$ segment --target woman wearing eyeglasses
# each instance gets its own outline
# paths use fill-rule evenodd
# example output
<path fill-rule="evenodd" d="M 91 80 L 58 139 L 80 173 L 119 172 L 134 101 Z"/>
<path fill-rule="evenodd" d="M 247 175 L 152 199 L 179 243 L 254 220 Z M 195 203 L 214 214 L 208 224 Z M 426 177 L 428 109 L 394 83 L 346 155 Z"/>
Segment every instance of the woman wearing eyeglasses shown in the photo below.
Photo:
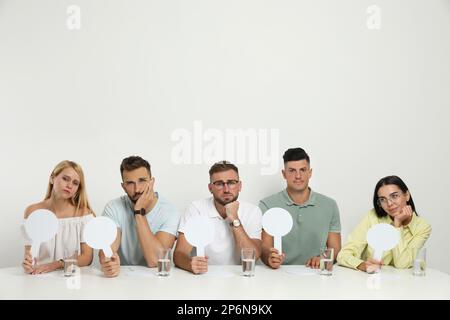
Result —
<path fill-rule="evenodd" d="M 417 215 L 414 203 L 411 195 L 405 183 L 398 176 L 388 176 L 381 179 L 376 185 L 373 198 L 373 208 L 350 234 L 347 242 L 338 255 L 337 260 L 340 265 L 356 269 L 370 273 L 380 268 L 381 265 L 391 265 L 397 268 L 408 268 L 412 266 L 417 250 L 423 246 L 431 233 L 431 226 L 421 217 Z M 400 233 L 400 240 L 397 246 L 391 250 L 384 252 L 381 261 L 373 260 L 373 249 L 368 246 L 367 239 L 367 233 L 370 228 L 378 223 L 387 223 L 393 225 Z"/>

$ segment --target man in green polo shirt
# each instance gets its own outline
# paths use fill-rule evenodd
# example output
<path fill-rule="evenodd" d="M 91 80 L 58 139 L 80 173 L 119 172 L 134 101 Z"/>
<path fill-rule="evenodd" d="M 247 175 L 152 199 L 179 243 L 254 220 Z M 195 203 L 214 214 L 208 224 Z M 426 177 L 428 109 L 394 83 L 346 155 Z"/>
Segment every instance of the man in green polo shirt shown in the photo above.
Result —
<path fill-rule="evenodd" d="M 339 212 L 336 202 L 332 199 L 309 189 L 309 181 L 312 175 L 309 155 L 301 148 L 293 148 L 288 150 L 283 154 L 284 164 L 283 176 L 287 183 L 287 188 L 260 201 L 259 206 L 263 213 L 272 208 L 277 207 L 285 209 L 291 214 L 293 221 L 293 226 L 291 231 L 283 237 L 282 242 L 283 254 L 274 248 L 274 238 L 263 230 L 262 235 L 262 261 L 267 265 L 273 268 L 279 268 L 281 264 L 304 265 L 314 268 L 319 268 L 320 262 L 319 253 L 324 247 L 334 248 L 334 259 L 341 249 L 341 230 Z"/>

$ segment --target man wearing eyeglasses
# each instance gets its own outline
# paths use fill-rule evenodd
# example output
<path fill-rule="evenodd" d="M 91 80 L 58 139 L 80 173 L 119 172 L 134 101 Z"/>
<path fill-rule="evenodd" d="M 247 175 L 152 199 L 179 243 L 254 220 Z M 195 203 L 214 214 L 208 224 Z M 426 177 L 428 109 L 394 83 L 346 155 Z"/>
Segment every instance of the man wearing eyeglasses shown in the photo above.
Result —
<path fill-rule="evenodd" d="M 240 263 L 240 253 L 242 248 L 254 248 L 257 260 L 261 253 L 261 235 L 262 227 L 261 223 L 262 213 L 258 207 L 249 203 L 237 200 L 243 184 L 239 179 L 238 168 L 229 162 L 222 161 L 213 165 L 209 171 L 210 179 L 208 187 L 213 197 L 191 203 L 181 220 L 179 230 L 179 235 L 174 255 L 174 261 L 177 266 L 196 274 L 206 273 L 209 265 L 227 265 Z M 205 257 L 194 256 L 193 248 L 187 241 L 184 235 L 185 227 L 188 220 L 195 216 L 203 216 L 211 219 L 215 228 L 215 238 L 205 249 Z"/>
<path fill-rule="evenodd" d="M 336 202 L 332 199 L 314 191 L 309 186 L 309 181 L 312 175 L 309 155 L 301 148 L 291 148 L 284 153 L 284 169 L 282 173 L 287 185 L 286 189 L 260 201 L 259 206 L 263 213 L 272 208 L 277 207 L 285 209 L 291 214 L 293 221 L 293 226 L 290 232 L 282 238 L 283 254 L 274 248 L 274 238 L 263 230 L 262 235 L 262 261 L 267 265 L 275 269 L 279 268 L 281 264 L 304 265 L 313 268 L 320 268 L 320 251 L 327 247 L 334 249 L 334 260 L 341 249 L 341 230 L 339 212 Z"/>

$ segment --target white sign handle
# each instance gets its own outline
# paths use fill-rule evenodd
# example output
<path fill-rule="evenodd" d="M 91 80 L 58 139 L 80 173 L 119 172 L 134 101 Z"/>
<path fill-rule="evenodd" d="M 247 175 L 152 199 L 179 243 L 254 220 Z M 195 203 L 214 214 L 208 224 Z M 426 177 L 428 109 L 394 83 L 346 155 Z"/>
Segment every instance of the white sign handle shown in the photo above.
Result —
<path fill-rule="evenodd" d="M 381 261 L 383 253 L 383 251 L 381 250 L 375 250 L 373 258 L 378 261 Z"/>
<path fill-rule="evenodd" d="M 111 258 L 112 254 L 113 255 L 112 251 L 110 247 L 106 247 L 102 249 L 104 254 L 106 258 Z"/>
<path fill-rule="evenodd" d="M 280 255 L 282 254 L 282 237 L 278 236 L 275 236 L 274 239 L 274 248 L 277 249 Z"/>
<path fill-rule="evenodd" d="M 33 242 L 32 245 L 31 249 L 32 259 L 32 266 L 36 265 L 35 264 L 36 259 L 39 255 L 40 246 L 40 242 Z"/>
<path fill-rule="evenodd" d="M 204 250 L 205 248 L 201 246 L 197 247 L 196 246 L 196 250 L 197 256 L 204 257 L 205 255 L 205 250 Z"/>

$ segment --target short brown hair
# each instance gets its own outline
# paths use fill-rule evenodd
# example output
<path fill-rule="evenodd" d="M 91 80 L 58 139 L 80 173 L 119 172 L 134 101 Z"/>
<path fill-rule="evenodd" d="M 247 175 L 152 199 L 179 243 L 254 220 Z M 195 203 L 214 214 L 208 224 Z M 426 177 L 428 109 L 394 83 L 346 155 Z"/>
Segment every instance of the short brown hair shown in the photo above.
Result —
<path fill-rule="evenodd" d="M 149 162 L 144 159 L 138 156 L 131 156 L 124 159 L 123 160 L 120 166 L 121 177 L 122 176 L 123 178 L 123 171 L 131 171 L 139 168 L 144 167 L 146 168 L 151 178 L 151 168 Z"/>
<path fill-rule="evenodd" d="M 222 172 L 230 170 L 234 170 L 239 176 L 238 168 L 235 165 L 228 161 L 224 160 L 222 161 L 217 162 L 210 168 L 209 173 L 210 177 L 215 173 Z"/>

